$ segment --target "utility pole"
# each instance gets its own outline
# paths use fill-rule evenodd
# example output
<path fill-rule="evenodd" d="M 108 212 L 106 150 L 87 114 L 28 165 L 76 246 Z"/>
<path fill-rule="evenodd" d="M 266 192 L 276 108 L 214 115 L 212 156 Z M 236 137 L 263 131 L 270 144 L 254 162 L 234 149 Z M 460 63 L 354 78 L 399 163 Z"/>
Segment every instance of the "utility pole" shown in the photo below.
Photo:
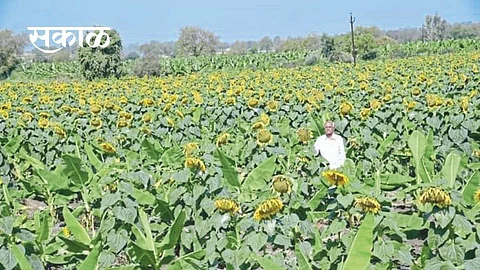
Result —
<path fill-rule="evenodd" d="M 355 22 L 355 18 L 352 17 L 352 13 L 350 13 L 350 23 L 351 29 L 352 45 L 352 54 L 354 61 L 354 66 L 356 66 L 356 50 L 354 41 L 354 37 L 353 24 Z"/>

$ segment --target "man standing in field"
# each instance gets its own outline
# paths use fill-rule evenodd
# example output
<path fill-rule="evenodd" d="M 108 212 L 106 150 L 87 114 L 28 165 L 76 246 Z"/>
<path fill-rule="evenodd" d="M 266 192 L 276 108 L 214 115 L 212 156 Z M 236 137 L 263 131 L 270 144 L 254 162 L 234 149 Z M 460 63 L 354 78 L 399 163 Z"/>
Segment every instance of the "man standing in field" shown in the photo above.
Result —
<path fill-rule="evenodd" d="M 314 147 L 315 156 L 318 156 L 319 154 L 329 162 L 329 169 L 335 169 L 340 168 L 345 163 L 346 157 L 344 146 L 344 142 L 342 137 L 334 133 L 335 127 L 333 121 L 326 121 L 324 125 L 325 134 L 320 136 L 315 142 Z"/>

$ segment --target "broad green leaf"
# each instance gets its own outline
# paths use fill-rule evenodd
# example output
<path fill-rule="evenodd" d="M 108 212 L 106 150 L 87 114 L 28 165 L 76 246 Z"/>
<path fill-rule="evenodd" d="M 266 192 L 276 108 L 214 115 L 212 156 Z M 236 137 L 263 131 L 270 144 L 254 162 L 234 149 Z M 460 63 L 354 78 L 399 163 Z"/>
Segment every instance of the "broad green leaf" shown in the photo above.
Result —
<path fill-rule="evenodd" d="M 424 134 L 423 134 L 419 131 L 414 131 L 410 136 L 408 140 L 408 145 L 412 153 L 412 154 L 414 161 L 416 170 L 417 184 L 420 183 L 421 177 L 419 174 L 419 170 L 421 159 L 424 155 L 426 150 L 427 145 L 427 141 Z"/>
<path fill-rule="evenodd" d="M 382 182 L 380 183 L 383 185 L 392 185 L 397 186 L 406 184 L 414 181 L 415 179 L 411 177 L 398 174 L 383 174 L 385 175 L 381 175 Z"/>
<path fill-rule="evenodd" d="M 88 160 L 93 167 L 98 171 L 102 168 L 103 165 L 101 161 L 95 154 L 91 145 L 87 143 L 84 144 L 85 153 L 87 154 Z"/>
<path fill-rule="evenodd" d="M 299 268 L 297 269 L 305 269 L 312 270 L 312 267 L 309 261 L 307 256 L 300 247 L 300 243 L 296 243 L 295 246 L 295 254 L 297 258 Z"/>
<path fill-rule="evenodd" d="M 40 220 L 40 221 L 37 227 L 36 226 L 36 231 L 35 231 L 37 235 L 36 240 L 41 243 L 42 242 L 48 239 L 50 233 L 49 230 L 49 220 L 48 216 L 44 214 L 43 215 L 37 214 L 40 212 L 36 212 L 35 215 L 37 215 Z"/>
<path fill-rule="evenodd" d="M 60 235 L 56 236 L 67 246 L 66 249 L 67 250 L 74 253 L 81 253 L 81 252 L 89 250 L 91 248 L 87 245 L 86 245 L 74 240 L 72 240 Z"/>
<path fill-rule="evenodd" d="M 69 180 L 64 178 L 63 176 L 57 173 L 52 172 L 41 169 L 37 169 L 39 170 L 36 170 L 37 175 L 41 177 L 43 181 L 47 183 L 47 188 L 51 191 L 55 191 L 68 188 L 69 182 Z"/>
<path fill-rule="evenodd" d="M 201 107 L 197 107 L 193 113 L 192 121 L 196 123 L 198 123 L 200 120 L 201 116 L 203 112 L 203 108 Z"/>
<path fill-rule="evenodd" d="M 446 178 L 448 185 L 450 188 L 454 188 L 454 183 L 457 176 L 459 172 L 462 168 L 461 167 L 461 156 L 455 153 L 452 152 L 447 155 L 445 163 L 442 169 L 442 175 Z"/>
<path fill-rule="evenodd" d="M 147 215 L 146 214 L 142 208 L 139 208 L 139 216 L 140 222 L 142 226 L 145 233 L 146 241 L 147 247 L 148 245 L 148 250 L 153 250 L 155 255 L 155 242 L 153 238 L 150 226 Z"/>
<path fill-rule="evenodd" d="M 454 244 L 453 242 L 449 244 L 448 245 L 448 241 L 447 244 L 440 248 L 439 252 L 441 256 L 444 260 L 452 262 L 458 265 L 459 265 L 463 264 L 465 255 L 465 253 L 461 246 Z"/>
<path fill-rule="evenodd" d="M 148 157 L 152 160 L 156 161 L 160 158 L 161 154 L 161 151 L 160 151 L 156 148 L 154 144 L 152 144 L 147 138 L 142 141 L 142 150 L 146 152 Z"/>
<path fill-rule="evenodd" d="M 164 166 L 174 166 L 178 167 L 178 166 L 181 161 L 183 157 L 183 153 L 180 147 L 176 146 L 174 146 L 165 151 L 162 155 L 160 159 Z"/>
<path fill-rule="evenodd" d="M 344 270 L 355 269 L 366 269 L 369 264 L 372 253 L 373 244 L 373 240 L 374 218 L 372 214 L 367 214 L 364 220 L 360 226 L 358 231 L 354 239 L 349 251 L 343 268 Z"/>
<path fill-rule="evenodd" d="M 144 250 L 153 252 L 153 248 L 151 251 L 150 248 L 151 248 L 146 237 L 137 226 L 137 225 L 134 224 L 132 227 L 132 232 L 135 236 L 136 238 L 135 245 Z"/>
<path fill-rule="evenodd" d="M 131 194 L 134 199 L 135 197 L 135 199 L 138 204 L 145 205 L 154 205 L 156 200 L 155 196 L 147 191 L 134 188 Z"/>
<path fill-rule="evenodd" d="M 161 249 L 162 250 L 166 250 L 171 248 L 175 246 L 177 243 L 181 234 L 181 232 L 184 226 L 184 224 L 186 220 L 186 215 L 184 211 L 181 211 L 180 213 L 175 220 L 169 231 L 163 240 L 160 245 Z"/>
<path fill-rule="evenodd" d="M 393 219 L 397 226 L 401 228 L 405 228 L 405 230 L 418 230 L 423 229 L 424 219 L 418 216 L 414 215 L 410 215 L 398 213 L 388 212 L 384 212 L 383 215 L 389 218 Z"/>
<path fill-rule="evenodd" d="M 85 185 L 88 180 L 88 174 L 81 168 L 82 164 L 82 161 L 78 157 L 71 155 L 67 154 L 62 157 L 66 166 L 64 169 L 65 176 L 66 175 L 71 178 L 74 183 L 82 185 Z"/>
<path fill-rule="evenodd" d="M 19 157 L 22 159 L 26 160 L 34 169 L 45 169 L 45 165 L 39 160 L 30 155 L 22 148 L 20 151 Z"/>
<path fill-rule="evenodd" d="M 388 149 L 395 140 L 397 138 L 398 134 L 394 132 L 391 132 L 387 137 L 379 146 L 377 150 L 379 156 L 382 157 L 384 156 Z"/>
<path fill-rule="evenodd" d="M 267 183 L 271 178 L 275 170 L 275 156 L 269 158 L 249 173 L 242 186 L 242 190 L 249 191 L 261 189 L 266 189 Z"/>
<path fill-rule="evenodd" d="M 19 135 L 13 138 L 3 147 L 6 154 L 9 155 L 14 155 L 15 153 L 21 145 L 23 138 L 21 135 Z"/>
<path fill-rule="evenodd" d="M 17 245 L 13 244 L 11 246 L 11 250 L 21 270 L 29 270 L 33 269 L 31 265 L 28 261 L 25 255 L 20 249 Z"/>
<path fill-rule="evenodd" d="M 68 228 L 72 233 L 75 239 L 76 240 L 85 245 L 89 245 L 91 241 L 91 239 L 87 232 L 73 215 L 67 207 L 68 206 L 64 206 L 62 213 Z"/>
<path fill-rule="evenodd" d="M 328 188 L 322 185 L 320 188 L 310 200 L 308 203 L 308 205 L 312 211 L 316 209 L 320 204 L 323 198 L 325 197 L 328 190 Z"/>
<path fill-rule="evenodd" d="M 480 172 L 476 171 L 468 180 L 462 191 L 462 195 L 465 201 L 470 204 L 475 204 L 474 196 L 476 192 L 480 187 Z"/>
<path fill-rule="evenodd" d="M 240 187 L 240 184 L 238 178 L 238 173 L 236 170 L 225 156 L 221 151 L 217 149 L 218 154 L 221 162 L 222 167 L 221 168 L 223 173 L 223 177 L 227 180 L 227 183 L 231 185 L 233 187 Z"/>
<path fill-rule="evenodd" d="M 253 252 L 252 256 L 260 265 L 263 269 L 268 270 L 282 270 L 285 268 L 275 262 L 271 259 L 267 257 L 263 257 L 259 256 L 254 253 Z"/>

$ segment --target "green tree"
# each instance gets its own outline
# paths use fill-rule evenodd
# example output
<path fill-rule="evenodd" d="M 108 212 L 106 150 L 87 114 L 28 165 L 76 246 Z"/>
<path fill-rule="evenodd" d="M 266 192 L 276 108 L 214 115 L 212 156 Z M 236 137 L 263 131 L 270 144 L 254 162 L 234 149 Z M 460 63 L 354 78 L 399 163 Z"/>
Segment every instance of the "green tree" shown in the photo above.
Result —
<path fill-rule="evenodd" d="M 219 43 L 219 38 L 212 32 L 202 29 L 198 27 L 192 27 L 188 26 L 181 29 L 180 36 L 176 43 L 178 51 L 180 55 L 190 55 L 197 56 L 211 54 L 215 53 Z"/>
<path fill-rule="evenodd" d="M 12 31 L 8 30 L 0 30 L 0 79 L 8 77 L 16 66 L 20 61 L 20 57 L 27 42 L 26 36 L 22 35 L 14 35 Z"/>
<path fill-rule="evenodd" d="M 426 16 L 425 21 L 422 26 L 422 31 L 423 41 L 433 41 L 442 40 L 445 38 L 447 25 L 447 21 L 443 19 L 437 14 L 433 16 L 430 15 Z"/>
<path fill-rule="evenodd" d="M 79 47 L 77 56 L 81 67 L 81 74 L 88 80 L 92 80 L 102 78 L 114 77 L 118 78 L 124 74 L 121 60 L 122 48 L 122 42 L 119 33 L 115 30 L 107 31 L 110 41 L 109 45 L 105 48 L 97 47 L 93 48 L 89 46 L 83 40 L 83 47 Z M 105 44 L 107 38 L 104 34 L 100 44 Z"/>

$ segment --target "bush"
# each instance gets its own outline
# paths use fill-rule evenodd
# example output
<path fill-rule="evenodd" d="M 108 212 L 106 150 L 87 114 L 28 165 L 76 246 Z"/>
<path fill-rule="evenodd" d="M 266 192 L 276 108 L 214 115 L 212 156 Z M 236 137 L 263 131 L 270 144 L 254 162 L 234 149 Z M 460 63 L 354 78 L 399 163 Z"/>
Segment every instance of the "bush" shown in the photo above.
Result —
<path fill-rule="evenodd" d="M 81 66 L 81 74 L 88 80 L 94 80 L 94 79 L 114 77 L 119 78 L 125 73 L 122 67 L 121 59 L 122 45 L 120 36 L 116 30 L 108 31 L 110 39 L 110 45 L 104 48 L 99 47 L 93 48 L 84 43 L 83 47 L 79 47 L 78 54 L 78 60 Z M 104 44 L 107 38 L 103 37 L 101 44 Z"/>
<path fill-rule="evenodd" d="M 149 57 L 147 58 L 143 58 L 137 59 L 135 64 L 133 68 L 133 72 L 135 76 L 141 77 L 148 76 L 162 76 L 163 74 L 161 66 L 159 57 Z"/>

